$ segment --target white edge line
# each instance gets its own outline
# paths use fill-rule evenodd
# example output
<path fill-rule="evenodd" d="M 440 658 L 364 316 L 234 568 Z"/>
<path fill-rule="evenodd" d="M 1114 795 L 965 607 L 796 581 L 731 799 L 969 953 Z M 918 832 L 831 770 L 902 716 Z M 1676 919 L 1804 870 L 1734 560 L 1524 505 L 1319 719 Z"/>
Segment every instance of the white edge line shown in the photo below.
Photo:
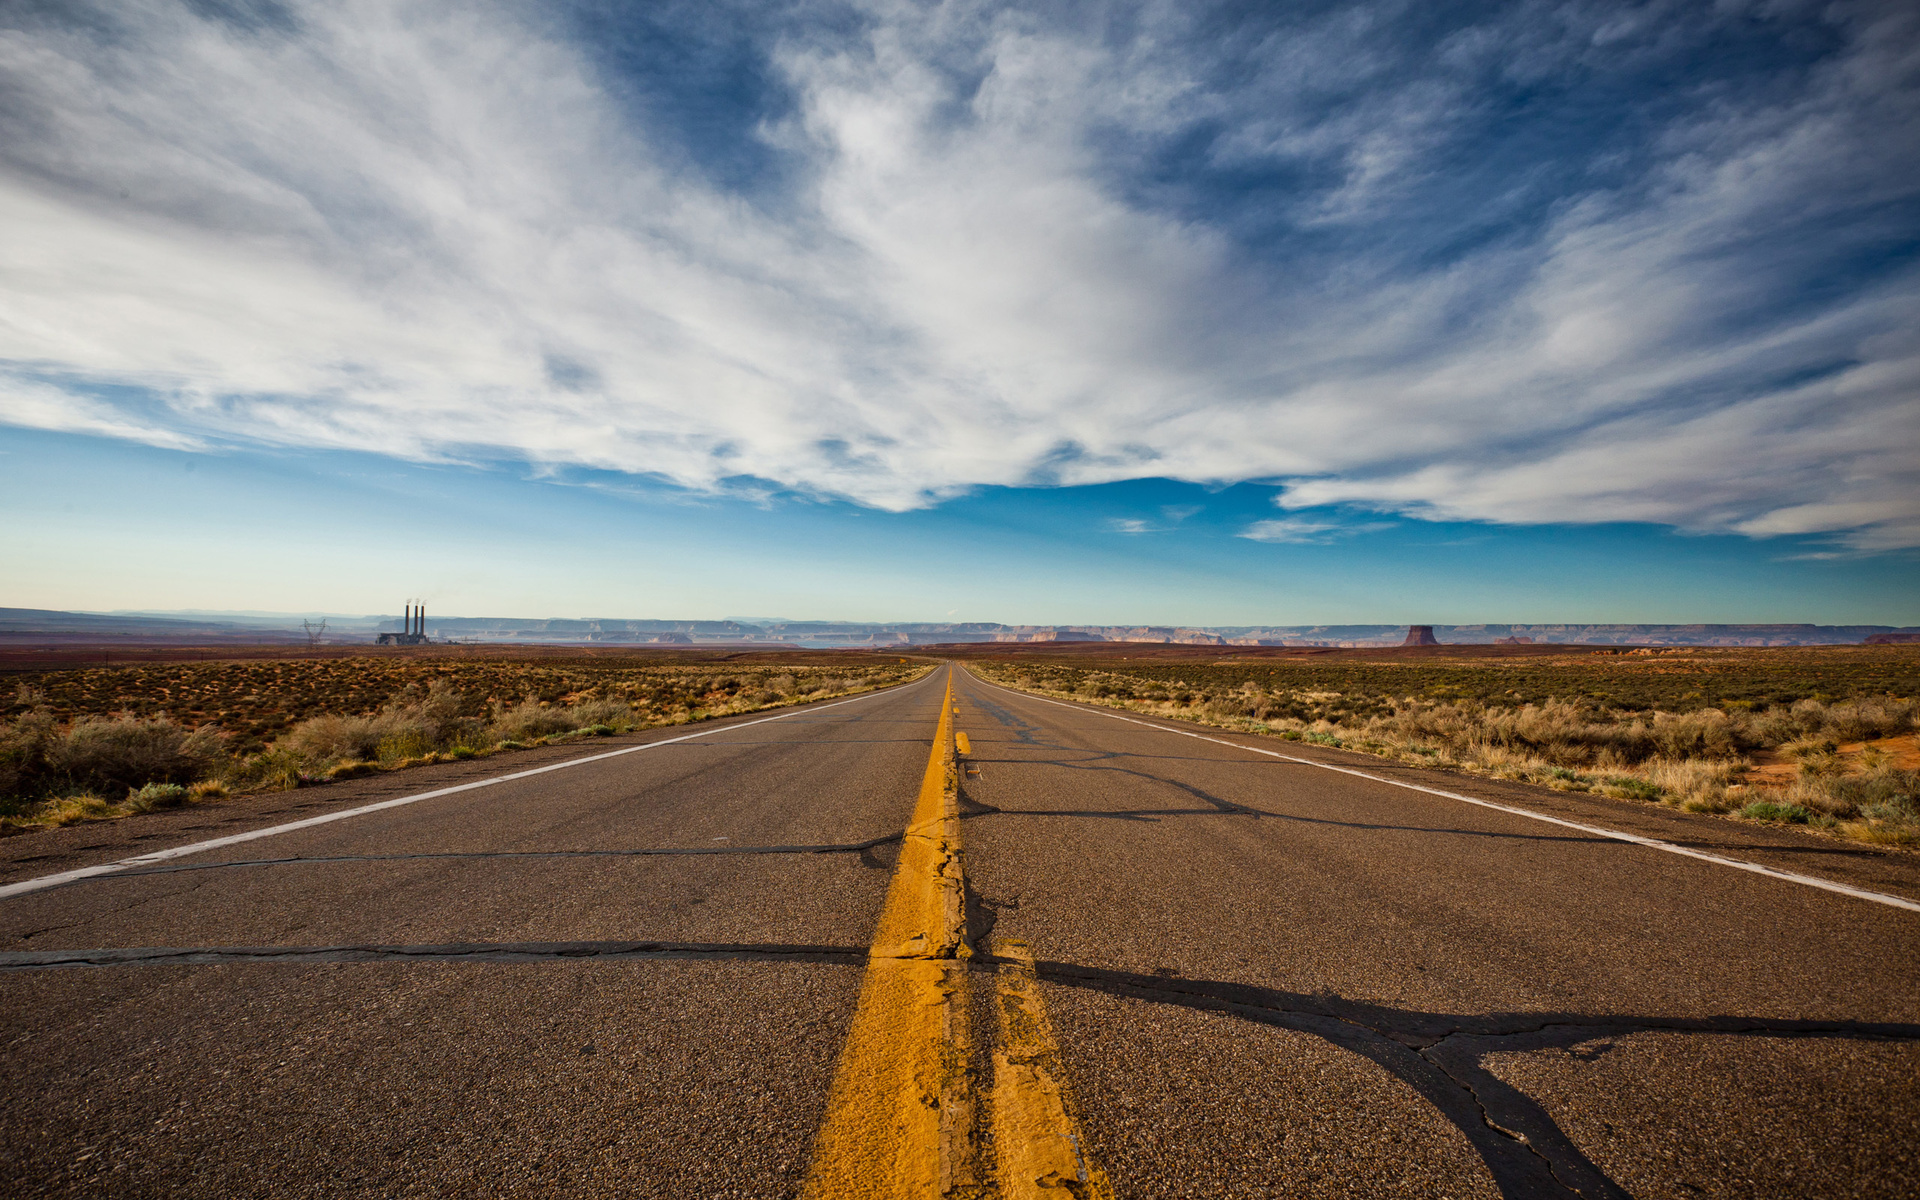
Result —
<path fill-rule="evenodd" d="M 866 700 L 925 680 L 917 680 L 830 703 L 797 707 L 787 712 L 728 725 L 721 725 L 668 739 L 654 741 L 453 786 L 410 795 L 232 835 L 165 849 L 129 858 L 20 881 L 0 886 L 1 899 L 232 845 L 312 827 L 409 804 L 481 788 L 720 733 Z"/>
<path fill-rule="evenodd" d="M 1693 849 L 1649 837 L 1593 826 L 1452 792 L 1370 774 L 1360 770 L 1299 757 L 1126 716 L 1101 708 L 1057 701 L 985 681 L 967 671 L 969 678 L 1012 694 L 1075 710 L 1106 716 L 1113 719 L 1357 777 L 1400 788 L 1420 792 L 1649 848 L 1911 911 L 1920 912 L 1920 902 L 1827 880 Z"/>

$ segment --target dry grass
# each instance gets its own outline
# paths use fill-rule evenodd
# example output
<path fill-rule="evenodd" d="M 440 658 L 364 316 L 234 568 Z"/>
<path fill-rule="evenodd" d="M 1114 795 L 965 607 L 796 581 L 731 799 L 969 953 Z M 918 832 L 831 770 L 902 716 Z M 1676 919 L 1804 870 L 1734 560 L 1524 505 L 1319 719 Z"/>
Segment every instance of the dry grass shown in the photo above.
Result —
<path fill-rule="evenodd" d="M 439 761 L 470 758 L 552 742 L 701 720 L 868 691 L 924 674 L 928 667 L 899 660 L 833 664 L 626 665 L 602 659 L 583 663 L 371 661 L 390 686 L 375 690 L 362 678 L 360 695 L 379 697 L 365 707 L 315 712 L 312 691 L 336 698 L 355 664 L 338 660 L 171 665 L 128 669 L 125 692 L 101 693 L 96 681 L 65 689 L 63 705 L 39 688 L 23 686 L 0 730 L 0 832 L 102 820 L 249 791 L 293 787 Z M 180 672 L 197 679 L 222 666 L 237 677 L 220 686 L 226 694 L 243 685 L 256 711 L 312 714 L 278 722 L 267 740 L 260 721 L 245 722 L 235 734 L 194 706 L 189 723 L 140 702 L 157 694 L 184 700 Z M 105 711 L 74 711 L 76 701 L 88 697 Z M 478 694 L 463 689 L 462 681 L 489 689 Z"/>
<path fill-rule="evenodd" d="M 0 719 L 16 720 L 32 711 L 43 711 L 63 727 L 83 718 L 125 715 L 148 718 L 164 715 L 183 728 L 215 727 L 225 735 L 231 754 L 245 757 L 277 744 L 298 724 L 319 716 L 370 716 L 393 704 L 411 702 L 439 682 L 461 698 L 460 717 L 487 717 L 497 705 L 516 706 L 529 697 L 545 705 L 567 705 L 586 698 L 626 702 L 646 724 L 668 723 L 730 708 L 744 691 L 793 695 L 835 690 L 832 681 L 912 668 L 899 659 L 837 654 L 782 654 L 765 662 L 712 661 L 712 654 L 557 657 L 484 656 L 446 653 L 437 655 L 259 659 L 163 663 L 28 673 L 13 677 L 33 699 L 0 705 Z M 784 688 L 773 687 L 783 676 L 790 681 Z"/>
<path fill-rule="evenodd" d="M 1920 721 L 1913 656 L 1896 653 L 1861 671 L 1861 656 L 1836 655 L 1842 667 L 1877 685 L 1892 679 L 1906 694 L 1823 695 L 1765 704 L 1749 701 L 1702 704 L 1716 681 L 1692 672 L 1691 706 L 1681 711 L 1625 705 L 1616 698 L 1636 690 L 1638 664 L 1621 664 L 1623 679 L 1609 679 L 1591 662 L 1579 663 L 1578 684 L 1565 698 L 1498 687 L 1512 678 L 1508 664 L 1489 663 L 1483 679 L 1460 678 L 1472 665 L 1450 663 L 1448 686 L 1396 693 L 1378 684 L 1416 682 L 1417 676 L 1376 673 L 1359 688 L 1350 674 L 1342 691 L 1323 678 L 1294 678 L 1268 667 L 1186 665 L 1137 670 L 1106 664 L 974 664 L 985 675 L 1023 690 L 1369 753 L 1407 762 L 1759 821 L 1792 823 L 1881 844 L 1920 844 L 1920 753 L 1913 740 Z M 1755 690 L 1735 669 L 1723 690 Z M 1788 765 L 1756 772 L 1761 756 Z M 1544 666 L 1536 661 L 1525 665 L 1538 683 Z"/>

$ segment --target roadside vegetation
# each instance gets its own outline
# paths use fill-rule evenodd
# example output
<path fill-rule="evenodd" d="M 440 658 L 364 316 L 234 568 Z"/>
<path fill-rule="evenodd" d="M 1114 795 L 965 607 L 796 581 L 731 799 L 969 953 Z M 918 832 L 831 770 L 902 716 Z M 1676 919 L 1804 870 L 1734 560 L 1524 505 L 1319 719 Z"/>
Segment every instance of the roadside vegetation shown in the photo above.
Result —
<path fill-rule="evenodd" d="M 697 721 L 864 692 L 922 675 L 931 668 L 907 661 L 640 666 L 603 659 L 563 662 L 338 659 L 183 664 L 48 673 L 28 678 L 0 714 L 0 833 L 120 817 L 248 792 L 290 788 L 430 763 L 474 758 L 539 745 Z"/>
<path fill-rule="evenodd" d="M 977 662 L 969 665 L 995 681 L 1027 691 L 1383 756 L 1401 761 L 1759 821 L 1795 824 L 1884 845 L 1920 845 L 1920 649 L 1904 647 L 1826 647 L 1758 650 L 1668 650 L 1544 658 L 1350 663 L 1272 660 L 1224 664 Z"/>

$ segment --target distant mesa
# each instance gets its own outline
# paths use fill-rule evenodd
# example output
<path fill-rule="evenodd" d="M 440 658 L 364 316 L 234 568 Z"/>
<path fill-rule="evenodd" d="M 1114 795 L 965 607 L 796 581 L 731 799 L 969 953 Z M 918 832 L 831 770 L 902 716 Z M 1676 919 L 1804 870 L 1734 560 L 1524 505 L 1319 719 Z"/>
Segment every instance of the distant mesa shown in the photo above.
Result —
<path fill-rule="evenodd" d="M 1037 642 L 1065 651 L 1070 643 L 1154 644 L 1222 649 L 1381 649 L 1430 646 L 1534 647 L 1753 647 L 1835 645 L 1897 646 L 1920 643 L 1920 626 L 1779 624 L 1628 624 L 1556 623 L 1410 626 L 1385 624 L 1216 626 L 1138 625 L 1011 625 L 994 622 L 887 623 L 816 621 L 675 620 L 647 618 L 436 617 L 429 626 L 422 607 L 409 603 L 404 616 L 326 614 L 325 644 L 413 646 L 452 644 L 599 645 L 893 650 L 916 646 Z M 135 640 L 153 644 L 312 643 L 316 613 L 156 612 L 81 613 L 0 607 L 0 645 L 76 645 Z"/>

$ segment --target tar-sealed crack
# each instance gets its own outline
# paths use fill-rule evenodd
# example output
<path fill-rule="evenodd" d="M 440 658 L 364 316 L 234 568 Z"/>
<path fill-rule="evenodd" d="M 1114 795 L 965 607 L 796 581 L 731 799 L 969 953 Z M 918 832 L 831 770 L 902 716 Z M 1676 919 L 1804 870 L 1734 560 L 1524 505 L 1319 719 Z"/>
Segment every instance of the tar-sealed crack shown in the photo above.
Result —
<path fill-rule="evenodd" d="M 1116 971 L 1061 962 L 1038 962 L 1033 966 L 1044 981 L 1218 1013 L 1316 1036 L 1378 1064 L 1415 1090 L 1468 1138 L 1505 1197 L 1602 1197 L 1619 1200 L 1627 1195 L 1572 1143 L 1540 1105 L 1481 1066 L 1486 1053 L 1529 1051 L 1639 1033 L 1774 1037 L 1819 1037 L 1902 1042 L 1920 1041 L 1920 1025 L 1737 1017 L 1681 1018 L 1563 1014 L 1444 1015 L 1390 1009 L 1331 996 L 1288 993 L 1243 984 Z M 762 943 L 696 943 L 639 940 L 625 941 L 227 947 L 154 947 L 0 952 L 0 972 L 218 963 L 409 962 L 504 963 L 550 961 L 723 960 L 797 962 L 860 966 L 870 958 L 864 947 Z M 1019 901 L 991 902 L 968 890 L 961 936 L 924 954 L 902 953 L 900 959 L 959 960 L 971 969 L 991 971 L 1015 962 L 984 951 L 997 907 L 1016 907 Z"/>
<path fill-rule="evenodd" d="M 699 943 L 652 941 L 592 941 L 584 942 L 464 943 L 409 945 L 264 946 L 254 947 L 150 947 L 0 952 L 0 971 L 153 965 L 185 965 L 234 962 L 271 963 L 421 961 L 514 962 L 549 960 L 716 959 L 813 962 L 858 966 L 868 958 L 865 947 L 767 943 Z"/>
<path fill-rule="evenodd" d="M 1565 1138 L 1538 1107 L 1528 1102 L 1553 1129 L 1554 1154 L 1547 1152 L 1520 1128 L 1511 1128 L 1498 1120 L 1472 1078 L 1464 1072 L 1454 1070 L 1426 1049 L 1416 1052 L 1460 1087 L 1474 1104 L 1485 1127 L 1527 1149 L 1559 1188 L 1572 1195 L 1605 1197 L 1609 1200 L 1632 1200 L 1629 1196 Z M 1503 1185 L 1503 1194 L 1513 1194 L 1513 1190 Z"/>
<path fill-rule="evenodd" d="M 1046 982 L 1219 1013 L 1313 1035 L 1374 1061 L 1420 1093 L 1470 1141 L 1506 1197 L 1599 1197 L 1622 1200 L 1628 1195 L 1576 1147 L 1540 1104 L 1480 1066 L 1485 1054 L 1570 1046 L 1599 1038 L 1641 1033 L 1813 1037 L 1908 1042 L 1920 1041 L 1920 1025 L 1910 1024 L 1728 1017 L 1590 1016 L 1575 1014 L 1492 1014 L 1484 1016 L 1420 1013 L 1349 1001 L 1333 995 L 1289 993 L 1236 983 L 1123 972 L 1059 962 L 1039 962 L 1036 971 Z M 988 956 L 979 965 L 990 966 L 998 961 Z"/>
<path fill-rule="evenodd" d="M 75 880 L 42 890 L 47 891 L 152 876 L 228 869 L 441 860 L 620 858 L 660 856 L 702 856 L 856 854 L 866 858 L 872 850 L 902 840 L 902 833 L 894 833 L 858 842 L 759 846 L 677 847 L 575 850 L 439 852 L 328 856 L 295 856 L 258 860 L 240 860 L 174 864 L 130 869 Z"/>

